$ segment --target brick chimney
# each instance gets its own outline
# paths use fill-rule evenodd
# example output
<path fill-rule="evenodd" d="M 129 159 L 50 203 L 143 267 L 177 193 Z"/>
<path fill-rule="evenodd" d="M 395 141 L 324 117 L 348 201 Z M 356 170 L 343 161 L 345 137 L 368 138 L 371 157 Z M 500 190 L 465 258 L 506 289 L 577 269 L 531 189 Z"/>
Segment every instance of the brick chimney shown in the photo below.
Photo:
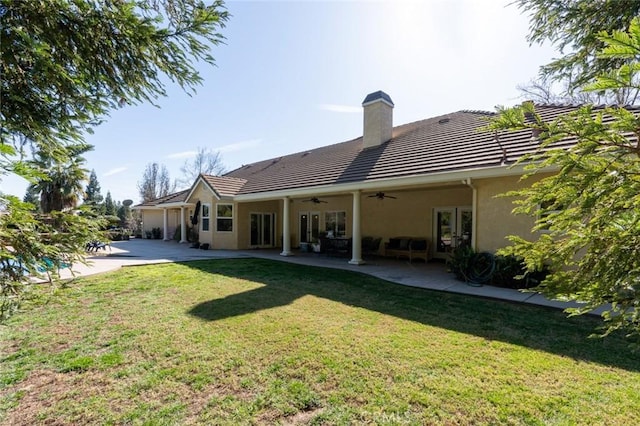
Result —
<path fill-rule="evenodd" d="M 378 146 L 388 141 L 392 138 L 392 129 L 393 127 L 392 112 L 394 105 L 389 95 L 382 91 L 377 91 L 366 96 L 362 104 L 364 111 L 363 148 L 368 148 Z"/>

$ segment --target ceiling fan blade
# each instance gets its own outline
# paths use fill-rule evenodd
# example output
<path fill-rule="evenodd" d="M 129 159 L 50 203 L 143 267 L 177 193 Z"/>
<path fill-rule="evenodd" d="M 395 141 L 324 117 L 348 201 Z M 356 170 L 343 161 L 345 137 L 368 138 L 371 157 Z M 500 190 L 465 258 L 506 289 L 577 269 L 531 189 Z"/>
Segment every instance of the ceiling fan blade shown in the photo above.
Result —
<path fill-rule="evenodd" d="M 376 198 L 382 200 L 386 198 L 397 199 L 397 197 L 389 195 L 386 195 L 384 192 L 380 191 L 376 193 L 368 196 L 370 198 Z"/>
<path fill-rule="evenodd" d="M 327 203 L 329 202 L 322 200 L 321 200 L 317 197 L 313 197 L 305 200 L 302 200 L 302 202 L 313 202 L 314 204 Z"/>

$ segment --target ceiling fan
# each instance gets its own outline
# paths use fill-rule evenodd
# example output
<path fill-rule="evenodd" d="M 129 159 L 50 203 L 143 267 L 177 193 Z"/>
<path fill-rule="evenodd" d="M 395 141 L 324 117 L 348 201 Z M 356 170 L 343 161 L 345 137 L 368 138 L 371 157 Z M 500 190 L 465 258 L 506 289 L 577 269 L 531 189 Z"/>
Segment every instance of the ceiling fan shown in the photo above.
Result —
<path fill-rule="evenodd" d="M 321 200 L 317 197 L 312 197 L 312 198 L 305 200 L 302 201 L 305 202 L 313 202 L 314 204 L 327 203 L 329 202 L 322 200 Z"/>
<path fill-rule="evenodd" d="M 372 198 L 376 198 L 381 200 L 387 198 L 393 199 L 397 199 L 397 197 L 389 195 L 387 195 L 383 192 L 378 192 L 374 194 L 367 197 Z"/>

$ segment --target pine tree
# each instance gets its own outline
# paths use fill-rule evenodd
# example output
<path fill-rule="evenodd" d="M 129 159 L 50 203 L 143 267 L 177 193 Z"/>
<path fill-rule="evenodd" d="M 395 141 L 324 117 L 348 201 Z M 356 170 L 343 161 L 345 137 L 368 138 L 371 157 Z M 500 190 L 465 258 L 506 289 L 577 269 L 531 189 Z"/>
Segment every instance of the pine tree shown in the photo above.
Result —
<path fill-rule="evenodd" d="M 106 196 L 105 199 L 104 205 L 105 215 L 110 216 L 115 216 L 117 213 L 117 209 L 115 204 L 111 196 L 110 191 L 108 191 Z"/>
<path fill-rule="evenodd" d="M 96 172 L 92 169 L 90 174 L 88 183 L 85 189 L 85 194 L 83 198 L 83 202 L 90 205 L 95 206 L 99 205 L 104 199 L 101 193 L 101 188 L 97 178 Z"/>

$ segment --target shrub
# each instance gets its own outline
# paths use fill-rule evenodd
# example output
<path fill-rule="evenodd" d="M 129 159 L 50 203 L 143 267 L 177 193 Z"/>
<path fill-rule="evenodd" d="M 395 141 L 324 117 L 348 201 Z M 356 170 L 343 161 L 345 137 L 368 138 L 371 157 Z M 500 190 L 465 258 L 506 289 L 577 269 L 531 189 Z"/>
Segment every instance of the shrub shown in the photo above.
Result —
<path fill-rule="evenodd" d="M 495 255 L 495 269 L 492 277 L 491 284 L 495 286 L 516 289 L 526 289 L 535 287 L 539 285 L 549 272 L 546 268 L 536 271 L 527 271 L 523 258 L 512 255 Z"/>
<path fill-rule="evenodd" d="M 162 237 L 162 232 L 161 228 L 157 227 L 153 227 L 151 232 L 154 239 L 161 239 Z"/>
<path fill-rule="evenodd" d="M 488 283 L 493 286 L 516 289 L 527 289 L 536 287 L 544 280 L 549 273 L 548 268 L 534 271 L 527 271 L 523 259 L 512 255 L 494 255 L 485 252 L 477 253 L 471 247 L 465 246 L 453 250 L 448 261 L 449 271 L 455 274 L 457 279 L 463 280 L 471 284 L 481 284 Z"/>
<path fill-rule="evenodd" d="M 457 279 L 463 280 L 467 281 L 466 276 L 469 270 L 471 263 L 472 259 L 476 254 L 475 250 L 468 246 L 463 246 L 455 248 L 452 252 L 451 255 L 447 262 L 450 272 L 454 273 Z"/>

